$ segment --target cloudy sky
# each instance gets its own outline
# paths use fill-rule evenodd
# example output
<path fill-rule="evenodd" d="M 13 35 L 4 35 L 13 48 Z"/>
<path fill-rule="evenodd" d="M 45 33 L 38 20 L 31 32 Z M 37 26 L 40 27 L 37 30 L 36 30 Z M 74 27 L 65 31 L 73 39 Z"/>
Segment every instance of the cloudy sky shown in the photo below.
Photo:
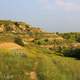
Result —
<path fill-rule="evenodd" d="M 45 30 L 55 32 L 69 32 L 76 31 L 74 32 L 78 31 L 79 33 L 80 29 L 80 0 L 0 0 L 0 19 L 19 20 L 27 22 L 34 26 L 38 26 L 45 29 Z"/>

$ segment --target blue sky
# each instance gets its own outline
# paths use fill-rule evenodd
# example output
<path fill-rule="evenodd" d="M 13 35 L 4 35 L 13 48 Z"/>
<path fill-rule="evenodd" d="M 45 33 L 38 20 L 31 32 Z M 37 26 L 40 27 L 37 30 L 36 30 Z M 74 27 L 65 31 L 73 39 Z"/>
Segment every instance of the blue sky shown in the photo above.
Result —
<path fill-rule="evenodd" d="M 74 31 L 75 32 L 79 32 L 80 30 L 80 0 L 0 0 L 0 19 L 18 20 L 27 22 L 34 26 L 38 26 L 45 29 L 45 30 L 55 32 L 70 32 Z"/>

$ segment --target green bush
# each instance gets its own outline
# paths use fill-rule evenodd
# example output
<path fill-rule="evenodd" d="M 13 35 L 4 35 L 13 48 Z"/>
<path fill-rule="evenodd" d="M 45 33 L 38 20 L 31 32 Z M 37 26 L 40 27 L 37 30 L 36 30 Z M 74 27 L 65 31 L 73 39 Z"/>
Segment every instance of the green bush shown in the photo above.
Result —
<path fill-rule="evenodd" d="M 77 58 L 80 59 L 80 49 L 79 48 L 75 48 L 73 49 L 69 49 L 64 51 L 63 54 L 64 56 Z"/>
<path fill-rule="evenodd" d="M 20 37 L 16 37 L 14 41 L 16 43 L 22 46 L 24 46 L 24 43 Z"/>

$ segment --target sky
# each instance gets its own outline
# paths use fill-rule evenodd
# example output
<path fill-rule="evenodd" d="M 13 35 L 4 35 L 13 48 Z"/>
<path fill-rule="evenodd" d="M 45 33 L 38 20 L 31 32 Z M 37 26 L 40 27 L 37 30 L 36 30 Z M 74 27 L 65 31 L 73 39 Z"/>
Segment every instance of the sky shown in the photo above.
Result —
<path fill-rule="evenodd" d="M 0 0 L 0 19 L 12 20 L 23 21 L 24 21 L 32 25 L 32 26 L 44 28 L 42 29 L 53 32 L 80 32 L 80 0 Z"/>

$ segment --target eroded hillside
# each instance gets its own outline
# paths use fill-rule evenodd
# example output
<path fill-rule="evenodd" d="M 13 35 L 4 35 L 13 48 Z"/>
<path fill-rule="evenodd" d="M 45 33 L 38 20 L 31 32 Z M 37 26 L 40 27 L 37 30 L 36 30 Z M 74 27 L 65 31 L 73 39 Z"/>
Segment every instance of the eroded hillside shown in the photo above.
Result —
<path fill-rule="evenodd" d="M 39 28 L 32 27 L 32 26 L 23 22 L 10 21 L 4 20 L 0 20 L 0 80 L 80 80 L 80 44 L 80 34 L 79 32 L 73 33 L 57 33 L 59 32 L 54 33 L 48 32 L 43 30 Z"/>

